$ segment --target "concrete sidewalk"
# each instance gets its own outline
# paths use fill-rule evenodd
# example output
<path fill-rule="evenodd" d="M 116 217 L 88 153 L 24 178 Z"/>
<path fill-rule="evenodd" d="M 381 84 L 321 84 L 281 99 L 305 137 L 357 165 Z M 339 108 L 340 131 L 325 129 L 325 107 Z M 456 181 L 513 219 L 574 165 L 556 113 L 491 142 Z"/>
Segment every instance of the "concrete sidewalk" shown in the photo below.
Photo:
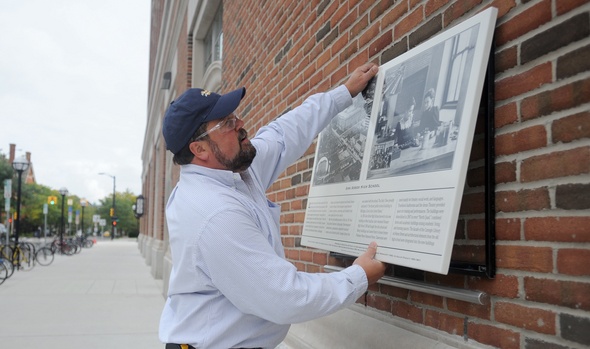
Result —
<path fill-rule="evenodd" d="M 161 283 L 153 278 L 148 267 L 140 254 L 136 240 L 126 239 L 99 240 L 94 247 L 82 250 L 80 254 L 69 256 L 55 255 L 54 263 L 46 267 L 36 265 L 31 271 L 17 271 L 0 286 L 0 348 L 89 349 L 124 349 L 134 348 L 161 349 L 165 346 L 158 341 L 158 329 L 159 317 L 164 304 Z"/>

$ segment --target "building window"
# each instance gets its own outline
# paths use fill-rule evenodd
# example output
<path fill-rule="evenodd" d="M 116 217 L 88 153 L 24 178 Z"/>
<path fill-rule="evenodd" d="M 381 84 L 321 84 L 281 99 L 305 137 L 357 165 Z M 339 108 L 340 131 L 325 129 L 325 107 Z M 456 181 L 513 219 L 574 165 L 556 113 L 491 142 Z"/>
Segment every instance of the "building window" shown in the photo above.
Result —
<path fill-rule="evenodd" d="M 204 52 L 205 60 L 204 71 L 206 71 L 213 62 L 217 61 L 221 61 L 222 57 L 223 47 L 222 17 L 222 6 L 220 6 L 208 31 L 204 40 L 205 48 Z"/>
<path fill-rule="evenodd" d="M 469 55 L 474 48 L 474 45 L 470 42 L 472 31 L 464 31 L 453 38 L 452 51 L 450 65 L 451 68 L 448 77 L 448 88 L 446 92 L 445 104 L 456 105 L 461 94 L 461 87 L 464 80 L 463 74 L 465 73 Z"/>

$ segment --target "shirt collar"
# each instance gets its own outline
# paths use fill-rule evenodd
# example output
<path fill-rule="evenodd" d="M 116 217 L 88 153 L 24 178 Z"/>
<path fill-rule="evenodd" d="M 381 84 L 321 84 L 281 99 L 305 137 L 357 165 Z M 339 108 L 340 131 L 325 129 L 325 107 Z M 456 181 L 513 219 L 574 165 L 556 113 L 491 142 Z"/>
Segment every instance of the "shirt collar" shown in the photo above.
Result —
<path fill-rule="evenodd" d="M 234 187 L 236 181 L 242 181 L 240 174 L 227 170 L 213 169 L 193 164 L 188 164 L 186 165 L 182 165 L 180 170 L 181 178 L 184 174 L 184 176 L 194 174 L 202 175 L 216 180 L 225 185 L 229 186 Z"/>

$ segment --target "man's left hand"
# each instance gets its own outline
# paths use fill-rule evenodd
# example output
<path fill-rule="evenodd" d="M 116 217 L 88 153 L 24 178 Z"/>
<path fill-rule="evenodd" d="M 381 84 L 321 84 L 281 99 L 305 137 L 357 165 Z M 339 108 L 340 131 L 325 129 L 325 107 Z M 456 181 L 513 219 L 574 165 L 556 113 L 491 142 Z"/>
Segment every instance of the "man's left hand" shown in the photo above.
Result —
<path fill-rule="evenodd" d="M 366 87 L 369 80 L 377 74 L 379 69 L 377 65 L 373 63 L 367 63 L 355 69 L 349 78 L 345 85 L 349 91 L 352 97 L 355 97 L 359 93 Z"/>

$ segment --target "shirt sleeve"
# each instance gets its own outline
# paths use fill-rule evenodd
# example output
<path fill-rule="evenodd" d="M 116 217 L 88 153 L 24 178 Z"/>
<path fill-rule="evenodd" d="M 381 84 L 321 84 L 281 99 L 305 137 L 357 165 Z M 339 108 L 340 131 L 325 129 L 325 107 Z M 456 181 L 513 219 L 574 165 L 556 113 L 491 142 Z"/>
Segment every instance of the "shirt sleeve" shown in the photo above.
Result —
<path fill-rule="evenodd" d="M 257 154 L 252 165 L 252 169 L 264 188 L 268 188 L 286 168 L 303 155 L 315 138 L 330 122 L 332 118 L 352 104 L 352 98 L 347 88 L 342 85 L 329 92 L 315 94 L 306 99 L 300 106 L 281 116 L 266 126 L 261 128 L 252 140 L 252 144 L 257 148 Z M 273 171 L 272 164 L 276 164 Z"/>
<path fill-rule="evenodd" d="M 253 315 L 278 324 L 288 324 L 306 321 L 330 314 L 353 303 L 366 291 L 368 284 L 365 272 L 360 266 L 354 265 L 340 272 L 327 274 L 298 272 L 294 265 L 278 256 L 269 244 L 267 238 L 254 223 L 248 213 L 236 207 L 226 209 L 212 217 L 201 235 L 197 244 L 197 260 L 205 261 L 199 266 L 210 277 L 213 284 L 231 303 L 243 313 Z"/>

